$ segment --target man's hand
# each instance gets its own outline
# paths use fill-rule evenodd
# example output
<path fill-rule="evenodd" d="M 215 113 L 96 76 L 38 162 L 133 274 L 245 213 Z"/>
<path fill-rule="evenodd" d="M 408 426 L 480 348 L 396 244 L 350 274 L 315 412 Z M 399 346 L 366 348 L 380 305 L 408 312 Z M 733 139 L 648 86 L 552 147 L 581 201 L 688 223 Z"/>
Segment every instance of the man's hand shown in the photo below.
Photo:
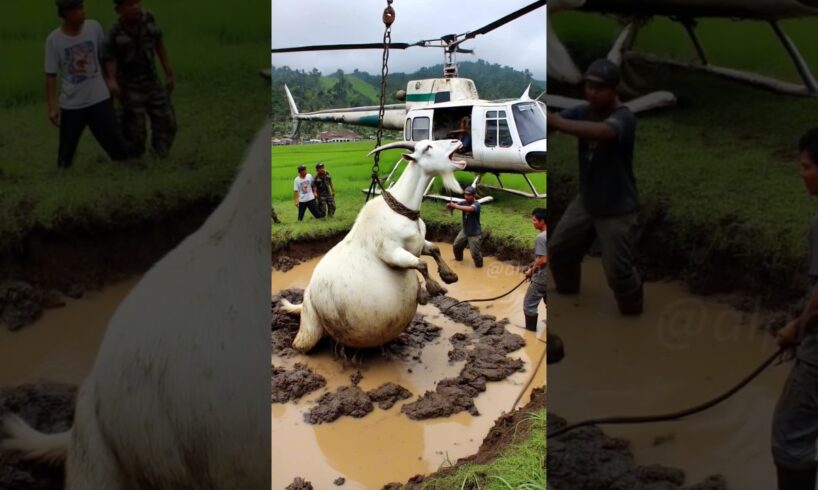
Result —
<path fill-rule="evenodd" d="M 171 95 L 175 87 L 175 78 L 172 72 L 165 75 L 165 81 L 167 93 L 169 95 Z"/>
<path fill-rule="evenodd" d="M 563 120 L 563 119 L 559 112 L 549 112 L 547 116 L 547 127 L 549 130 L 558 131 L 560 130 Z"/>
<path fill-rule="evenodd" d="M 452 210 L 456 208 L 456 204 L 452 202 L 448 202 L 446 205 L 447 209 Z"/>
<path fill-rule="evenodd" d="M 113 98 L 119 99 L 121 95 L 121 91 L 117 81 L 113 79 L 109 79 L 111 80 L 108 80 L 108 88 L 110 93 Z"/>
<path fill-rule="evenodd" d="M 779 347 L 793 347 L 798 345 L 800 341 L 799 337 L 798 320 L 792 320 L 787 325 L 776 332 L 776 337 Z"/>
<path fill-rule="evenodd" d="M 49 108 L 48 113 L 48 118 L 53 125 L 57 127 L 61 126 L 60 125 L 60 112 L 58 108 Z"/>
<path fill-rule="evenodd" d="M 534 270 L 533 266 L 525 271 L 525 277 L 530 279 L 533 276 Z"/>
<path fill-rule="evenodd" d="M 299 206 L 299 204 L 297 200 L 295 203 L 294 201 L 294 205 L 297 209 Z"/>

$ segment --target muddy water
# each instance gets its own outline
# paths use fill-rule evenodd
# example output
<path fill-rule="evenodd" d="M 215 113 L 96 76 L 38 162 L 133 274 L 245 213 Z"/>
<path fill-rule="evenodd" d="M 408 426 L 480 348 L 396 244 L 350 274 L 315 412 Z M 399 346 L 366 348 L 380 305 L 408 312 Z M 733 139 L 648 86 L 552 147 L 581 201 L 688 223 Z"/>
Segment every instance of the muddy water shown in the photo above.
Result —
<path fill-rule="evenodd" d="M 448 338 L 456 332 L 470 330 L 466 326 L 449 321 L 431 304 L 419 308 L 419 312 L 427 315 L 427 321 L 443 328 L 442 337 L 423 348 L 421 362 L 376 359 L 359 366 L 341 366 L 327 354 L 285 360 L 274 359 L 275 364 L 289 367 L 296 362 L 304 362 L 327 379 L 327 387 L 304 397 L 296 403 L 272 405 L 272 488 L 283 488 L 299 475 L 310 481 L 317 488 L 333 488 L 332 481 L 341 476 L 347 480 L 343 488 L 379 488 L 390 481 L 404 481 L 415 474 L 432 472 L 447 460 L 451 461 L 475 453 L 495 419 L 509 409 L 534 373 L 533 366 L 544 353 L 545 343 L 536 340 L 534 333 L 525 331 L 521 305 L 525 291 L 523 286 L 506 300 L 493 303 L 474 303 L 486 314 L 509 318 L 512 323 L 507 329 L 526 338 L 527 347 L 509 355 L 526 361 L 526 371 L 515 374 L 502 382 L 488 384 L 487 391 L 476 398 L 475 403 L 482 416 L 476 417 L 464 412 L 445 419 L 414 421 L 399 413 L 401 402 L 388 410 L 377 409 L 362 419 L 344 417 L 330 424 L 312 425 L 304 423 L 303 415 L 322 393 L 350 383 L 349 376 L 359 368 L 364 376 L 359 385 L 365 392 L 391 380 L 413 392 L 412 400 L 427 390 L 433 390 L 437 380 L 457 375 L 464 362 L 449 363 L 446 352 L 452 348 Z M 453 263 L 451 246 L 440 244 L 444 257 L 461 278 L 457 283 L 447 286 L 450 295 L 459 299 L 479 298 L 495 296 L 513 287 L 522 277 L 516 268 L 486 257 L 484 269 L 475 269 L 470 261 Z M 272 275 L 273 291 L 305 287 L 318 259 L 313 259 L 285 273 L 274 271 Z M 532 386 L 545 385 L 545 370 L 542 366 L 536 373 Z M 545 318 L 545 308 L 541 306 L 541 316 Z M 522 399 L 528 400 L 529 387 Z"/>
<path fill-rule="evenodd" d="M 91 368 L 108 322 L 119 304 L 139 280 L 135 278 L 95 292 L 89 292 L 81 299 L 68 301 L 63 308 L 46 310 L 38 321 L 14 333 L 0 328 L 0 386 L 10 386 L 45 379 L 72 384 L 80 384 Z"/>
<path fill-rule="evenodd" d="M 677 283 L 648 283 L 645 290 L 645 314 L 639 318 L 625 318 L 619 315 L 598 260 L 587 260 L 584 264 L 582 292 L 574 297 L 549 296 L 549 328 L 565 340 L 566 358 L 562 363 L 550 367 L 548 391 L 549 409 L 572 421 L 601 416 L 647 414 L 672 411 L 697 404 L 718 394 L 742 378 L 776 350 L 774 339 L 758 330 L 759 319 L 717 302 L 690 295 Z M 602 427 L 608 434 L 630 440 L 637 464 L 646 465 L 657 463 L 685 469 L 688 484 L 697 483 L 710 474 L 723 473 L 732 489 L 776 488 L 769 447 L 770 422 L 775 404 L 789 369 L 788 364 L 770 369 L 731 399 L 709 411 L 682 421 L 656 424 Z"/>

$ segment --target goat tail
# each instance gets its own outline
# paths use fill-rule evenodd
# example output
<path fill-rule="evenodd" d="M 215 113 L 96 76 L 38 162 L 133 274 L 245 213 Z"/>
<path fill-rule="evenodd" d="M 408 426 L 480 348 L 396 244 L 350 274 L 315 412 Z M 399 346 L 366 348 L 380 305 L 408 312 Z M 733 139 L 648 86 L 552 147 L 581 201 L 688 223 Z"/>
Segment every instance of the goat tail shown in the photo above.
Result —
<path fill-rule="evenodd" d="M 301 314 L 303 308 L 303 304 L 295 305 L 291 303 L 286 299 L 282 299 L 280 303 L 284 312 L 294 314 Z"/>
<path fill-rule="evenodd" d="M 8 437 L 0 442 L 0 451 L 14 451 L 22 453 L 23 459 L 35 459 L 44 461 L 54 465 L 60 464 L 65 461 L 70 440 L 71 430 L 52 434 L 41 433 L 33 428 L 17 415 L 10 414 L 3 419 L 3 428 Z"/>

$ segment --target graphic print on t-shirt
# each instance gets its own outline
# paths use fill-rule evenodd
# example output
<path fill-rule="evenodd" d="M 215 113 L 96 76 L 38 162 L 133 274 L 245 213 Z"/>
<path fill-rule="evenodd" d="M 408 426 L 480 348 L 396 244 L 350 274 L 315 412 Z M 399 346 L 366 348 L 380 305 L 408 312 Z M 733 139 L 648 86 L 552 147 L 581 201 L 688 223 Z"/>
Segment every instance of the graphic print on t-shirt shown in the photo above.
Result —
<path fill-rule="evenodd" d="M 95 76 L 98 71 L 98 65 L 95 54 L 94 44 L 91 40 L 87 40 L 65 48 L 65 58 L 67 61 L 67 75 L 72 83 L 79 83 L 90 77 Z"/>

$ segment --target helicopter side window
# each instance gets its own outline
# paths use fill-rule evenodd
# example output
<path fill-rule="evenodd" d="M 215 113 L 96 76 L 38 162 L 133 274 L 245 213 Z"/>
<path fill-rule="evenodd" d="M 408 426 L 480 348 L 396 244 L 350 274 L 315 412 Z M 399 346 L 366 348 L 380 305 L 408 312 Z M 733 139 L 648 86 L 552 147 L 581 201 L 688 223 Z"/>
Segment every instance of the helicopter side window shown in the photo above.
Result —
<path fill-rule="evenodd" d="M 523 102 L 512 105 L 512 111 L 521 141 L 524 146 L 535 141 L 546 139 L 547 135 L 547 128 L 546 120 L 542 112 L 538 108 L 534 102 Z"/>
<path fill-rule="evenodd" d="M 486 111 L 486 124 L 485 147 L 512 147 L 513 141 L 507 119 L 505 110 L 499 111 Z"/>
<path fill-rule="evenodd" d="M 407 119 L 405 123 L 404 132 L 404 140 L 407 141 L 411 140 L 411 132 L 412 130 L 411 119 Z"/>
<path fill-rule="evenodd" d="M 417 117 L 413 119 L 412 128 L 412 140 L 417 141 L 425 139 L 430 139 L 430 136 L 429 132 L 430 128 L 430 119 L 427 117 Z"/>

